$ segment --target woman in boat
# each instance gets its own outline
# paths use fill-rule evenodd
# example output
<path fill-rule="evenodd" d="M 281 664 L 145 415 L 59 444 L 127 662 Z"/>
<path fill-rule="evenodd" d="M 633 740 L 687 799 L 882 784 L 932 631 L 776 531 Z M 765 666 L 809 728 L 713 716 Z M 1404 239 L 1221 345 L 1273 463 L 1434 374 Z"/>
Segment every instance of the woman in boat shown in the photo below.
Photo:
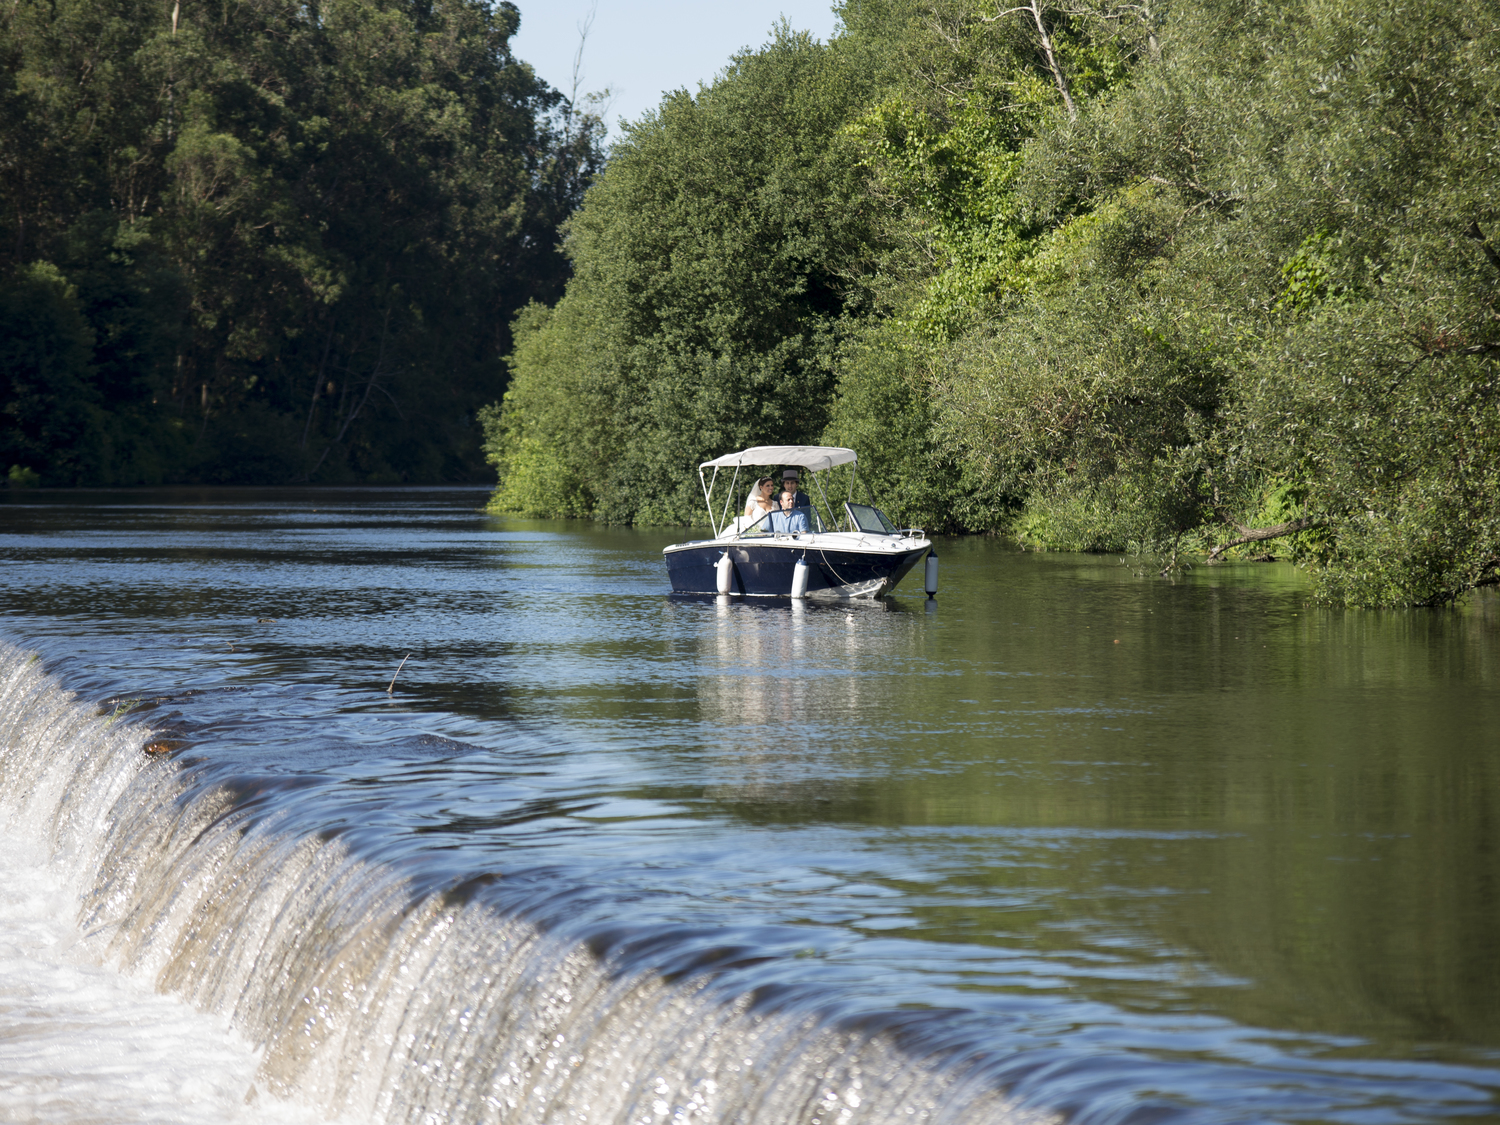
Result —
<path fill-rule="evenodd" d="M 773 506 L 771 498 L 774 486 L 774 480 L 770 477 L 762 477 L 754 484 L 747 498 L 743 514 L 747 519 L 747 523 L 759 519 L 764 515 L 772 510 Z"/>

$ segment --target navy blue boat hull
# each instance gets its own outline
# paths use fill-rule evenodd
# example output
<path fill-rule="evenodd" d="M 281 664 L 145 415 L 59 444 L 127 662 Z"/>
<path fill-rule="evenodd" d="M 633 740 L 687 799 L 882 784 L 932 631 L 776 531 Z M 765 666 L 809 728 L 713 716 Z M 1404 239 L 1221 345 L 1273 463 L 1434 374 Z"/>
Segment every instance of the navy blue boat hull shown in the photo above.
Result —
<path fill-rule="evenodd" d="M 796 561 L 805 558 L 809 568 L 808 596 L 845 596 L 852 591 L 861 591 L 860 596 L 876 596 L 889 592 L 931 550 L 929 546 L 902 552 L 847 551 L 779 540 L 776 544 L 709 540 L 669 547 L 664 554 L 674 594 L 717 594 L 717 564 L 726 550 L 733 561 L 732 595 L 790 597 Z"/>

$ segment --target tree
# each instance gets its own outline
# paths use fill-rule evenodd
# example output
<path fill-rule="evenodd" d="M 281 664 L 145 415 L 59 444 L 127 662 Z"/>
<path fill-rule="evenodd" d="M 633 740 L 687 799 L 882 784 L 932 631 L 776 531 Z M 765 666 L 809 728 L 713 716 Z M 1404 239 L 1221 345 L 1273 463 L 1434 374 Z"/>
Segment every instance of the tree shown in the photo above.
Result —
<path fill-rule="evenodd" d="M 579 483 L 567 493 L 599 517 L 640 522 L 690 522 L 702 508 L 692 467 L 728 449 L 760 443 L 815 441 L 826 424 L 835 348 L 843 320 L 858 309 L 860 269 L 869 255 L 871 209 L 852 146 L 840 132 L 872 81 L 855 61 L 782 27 L 762 50 L 740 55 L 718 80 L 694 97 L 682 90 L 667 96 L 657 110 L 629 127 L 579 214 L 567 225 L 567 248 L 576 271 L 564 299 L 550 319 L 529 313 L 513 360 L 514 382 L 502 408 L 487 415 L 491 459 L 504 474 L 497 504 L 522 511 L 545 510 L 547 494 L 520 485 L 558 470 Z M 579 464 L 575 450 L 595 450 L 594 464 Z M 598 403 L 585 416 L 580 402 Z"/>
<path fill-rule="evenodd" d="M 72 278 L 113 276 L 117 297 L 84 305 L 87 316 L 151 307 L 172 342 L 165 364 L 157 341 L 140 351 L 102 323 L 94 335 L 112 354 L 93 369 L 112 386 L 100 404 L 120 432 L 142 427 L 165 475 L 215 481 L 453 479 L 480 472 L 475 409 L 503 390 L 511 315 L 531 298 L 556 299 L 568 270 L 555 232 L 602 161 L 600 122 L 571 108 L 509 52 L 519 16 L 514 6 L 479 0 L 335 0 L 313 5 L 274 0 L 213 0 L 176 7 L 134 0 L 19 0 L 0 20 L 0 127 L 7 141 L 0 220 L 10 232 L 4 270 L 48 260 Z M 102 462 L 104 476 L 129 477 L 116 455 Z M 129 298 L 118 288 L 129 276 L 147 288 Z M 136 264 L 123 272 L 108 264 L 123 254 Z"/>

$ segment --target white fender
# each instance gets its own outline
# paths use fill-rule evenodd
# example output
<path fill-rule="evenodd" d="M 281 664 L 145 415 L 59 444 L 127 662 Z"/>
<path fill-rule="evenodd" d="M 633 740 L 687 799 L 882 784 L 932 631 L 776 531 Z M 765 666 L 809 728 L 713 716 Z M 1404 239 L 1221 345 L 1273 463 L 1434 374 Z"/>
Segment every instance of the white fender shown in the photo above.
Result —
<path fill-rule="evenodd" d="M 734 571 L 733 562 L 727 550 L 721 557 L 716 566 L 717 578 L 717 593 L 726 596 L 732 592 Z"/>
<path fill-rule="evenodd" d="M 938 559 L 934 552 L 929 552 L 925 564 L 925 577 L 924 588 L 929 599 L 935 598 L 938 587 Z"/>
<path fill-rule="evenodd" d="M 792 599 L 806 599 L 809 577 L 809 568 L 804 558 L 799 558 L 795 565 L 791 593 Z"/>

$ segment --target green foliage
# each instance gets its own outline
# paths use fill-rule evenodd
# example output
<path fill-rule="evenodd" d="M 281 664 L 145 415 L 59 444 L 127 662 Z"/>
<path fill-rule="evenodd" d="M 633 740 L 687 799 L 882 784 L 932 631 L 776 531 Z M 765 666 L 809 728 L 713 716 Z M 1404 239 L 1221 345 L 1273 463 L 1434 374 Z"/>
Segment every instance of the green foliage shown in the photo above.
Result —
<path fill-rule="evenodd" d="M 1162 62 L 1083 107 L 1077 126 L 1040 130 L 1014 180 L 1016 193 L 1051 226 L 1016 264 L 1018 298 L 975 322 L 944 348 L 945 373 L 937 379 L 940 443 L 967 465 L 990 463 L 990 488 L 1026 497 L 1019 532 L 1054 547 L 1168 552 L 1184 542 L 1228 542 L 1243 528 L 1286 522 L 1292 506 L 1271 502 L 1285 481 L 1296 481 L 1295 517 L 1319 521 L 1287 546 L 1313 566 L 1323 596 L 1351 604 L 1435 604 L 1495 578 L 1500 557 L 1492 516 L 1496 265 L 1486 234 L 1497 218 L 1492 145 L 1498 36 L 1485 4 L 1373 14 L 1367 8 L 1208 3 L 1178 11 L 1162 31 Z"/>
<path fill-rule="evenodd" d="M 133 483 L 167 479 L 276 483 L 294 480 L 425 480 L 470 478 L 482 470 L 474 412 L 504 388 L 510 317 L 531 298 L 556 299 L 568 271 L 555 234 L 600 163 L 600 122 L 568 105 L 509 52 L 519 17 L 514 7 L 485 0 L 341 0 L 337 4 L 299 5 L 277 0 L 215 0 L 177 7 L 134 0 L 17 0 L 0 20 L 0 275 L 24 289 L 27 270 L 44 261 L 60 271 L 93 337 L 79 373 L 96 418 L 85 449 L 82 429 L 47 446 L 42 473 L 49 482 Z"/>
<path fill-rule="evenodd" d="M 957 338 L 991 310 L 993 301 L 1026 286 L 1024 262 L 1036 237 L 1046 232 L 1015 188 L 1029 142 L 1055 118 L 1060 96 L 1057 79 L 1046 59 L 1029 15 L 1017 10 L 997 20 L 990 6 L 959 0 L 931 4 L 900 46 L 909 67 L 903 80 L 850 130 L 861 142 L 877 188 L 889 208 L 889 238 L 901 250 L 884 261 L 887 284 L 902 284 L 910 292 L 899 317 L 911 331 L 934 342 Z M 1076 95 L 1095 98 L 1123 81 L 1129 70 L 1119 36 L 1081 12 L 1051 11 L 1050 39 L 1065 62 L 1066 84 Z"/>
<path fill-rule="evenodd" d="M 974 490 L 964 486 L 964 466 L 937 448 L 929 373 L 930 350 L 899 325 L 889 321 L 872 325 L 865 334 L 850 340 L 841 355 L 839 381 L 824 442 L 853 448 L 860 454 L 859 473 L 879 505 L 902 526 L 919 526 L 933 532 L 950 533 L 981 527 L 997 521 L 971 509 Z"/>
<path fill-rule="evenodd" d="M 697 512 L 692 463 L 740 445 L 815 438 L 859 448 L 864 474 L 900 519 L 946 531 L 1011 531 L 1035 546 L 1179 555 L 1248 540 L 1237 553 L 1286 555 L 1310 567 L 1322 597 L 1349 605 L 1440 604 L 1500 578 L 1500 308 L 1500 110 L 1500 19 L 1494 1 L 1195 0 L 1170 6 L 1079 4 L 1000 9 L 966 0 L 872 0 L 842 7 L 845 30 L 826 48 L 787 35 L 740 59 L 696 99 L 679 92 L 634 128 L 568 234 L 576 275 L 553 314 L 523 317 L 512 391 L 489 418 L 490 456 L 505 476 L 497 502 L 523 511 L 682 521 Z"/>
<path fill-rule="evenodd" d="M 1330 300 L 1344 300 L 1348 295 L 1348 289 L 1339 283 L 1335 276 L 1337 258 L 1329 246 L 1330 237 L 1326 231 L 1319 231 L 1309 236 L 1280 269 L 1284 286 L 1273 307 L 1277 310 L 1303 311 Z"/>
<path fill-rule="evenodd" d="M 565 321 L 574 306 L 565 304 L 558 312 L 533 303 L 518 315 L 515 327 L 516 348 L 509 361 L 520 374 L 498 406 L 485 407 L 480 416 L 486 437 L 485 453 L 498 472 L 501 483 L 489 505 L 490 511 L 538 517 L 587 517 L 597 508 L 597 499 L 590 486 L 598 466 L 613 461 L 606 400 L 589 383 L 589 368 L 580 347 L 583 334 Z"/>

